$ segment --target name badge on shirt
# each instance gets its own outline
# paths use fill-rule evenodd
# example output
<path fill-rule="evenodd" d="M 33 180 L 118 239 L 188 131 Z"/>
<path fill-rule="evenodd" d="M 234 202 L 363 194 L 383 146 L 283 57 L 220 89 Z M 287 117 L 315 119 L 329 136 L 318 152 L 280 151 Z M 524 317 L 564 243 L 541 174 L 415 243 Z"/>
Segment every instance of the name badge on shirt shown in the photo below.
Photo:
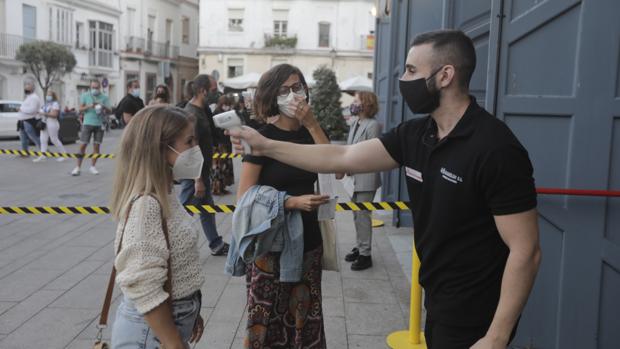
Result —
<path fill-rule="evenodd" d="M 423 182 L 422 173 L 416 170 L 409 167 L 405 166 L 405 171 L 407 176 L 412 178 L 419 182 Z"/>

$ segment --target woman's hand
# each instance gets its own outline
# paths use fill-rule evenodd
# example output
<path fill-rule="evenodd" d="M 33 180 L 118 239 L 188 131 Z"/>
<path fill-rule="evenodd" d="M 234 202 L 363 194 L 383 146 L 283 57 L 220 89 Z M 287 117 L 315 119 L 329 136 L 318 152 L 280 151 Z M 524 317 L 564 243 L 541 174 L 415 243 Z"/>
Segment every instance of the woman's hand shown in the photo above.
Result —
<path fill-rule="evenodd" d="M 251 155 L 254 155 L 259 156 L 264 154 L 264 150 L 268 147 L 269 140 L 251 127 L 243 126 L 241 129 L 227 130 L 225 132 L 226 135 L 230 136 L 231 142 L 233 146 L 234 151 L 239 154 L 245 155 L 249 155 L 251 154 L 245 154 L 244 148 L 241 141 L 242 140 L 246 141 L 250 146 L 252 151 Z"/>
<path fill-rule="evenodd" d="M 295 108 L 295 117 L 304 127 L 309 128 L 317 125 L 318 123 L 317 119 L 315 118 L 311 108 L 307 103 L 305 99 L 298 98 L 296 97 L 291 104 L 292 107 Z"/>
<path fill-rule="evenodd" d="M 195 182 L 195 190 L 194 197 L 198 198 L 202 198 L 205 197 L 206 193 L 206 187 L 202 179 L 196 179 Z"/>
<path fill-rule="evenodd" d="M 292 210 L 299 210 L 309 212 L 316 210 L 319 206 L 328 202 L 329 200 L 329 195 L 323 195 L 307 194 L 309 195 L 295 196 L 291 197 L 285 201 L 285 209 Z"/>
<path fill-rule="evenodd" d="M 203 334 L 204 328 L 204 322 L 203 318 L 199 315 L 194 326 L 193 330 L 192 335 L 189 341 L 191 343 L 197 343 L 201 338 Z"/>

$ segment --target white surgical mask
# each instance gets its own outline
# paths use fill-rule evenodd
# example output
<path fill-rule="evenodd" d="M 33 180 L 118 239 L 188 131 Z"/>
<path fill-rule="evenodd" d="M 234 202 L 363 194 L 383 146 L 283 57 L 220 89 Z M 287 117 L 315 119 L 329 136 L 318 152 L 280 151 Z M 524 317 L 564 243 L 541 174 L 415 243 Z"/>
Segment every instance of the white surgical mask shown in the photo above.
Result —
<path fill-rule="evenodd" d="M 168 147 L 179 155 L 176 160 L 173 167 L 173 176 L 174 180 L 193 179 L 200 177 L 204 161 L 204 159 L 199 146 L 195 146 L 180 153 L 170 146 Z"/>
<path fill-rule="evenodd" d="M 134 89 L 131 91 L 131 95 L 135 97 L 139 97 L 140 95 L 140 89 Z"/>
<path fill-rule="evenodd" d="M 277 103 L 281 114 L 286 116 L 290 118 L 295 118 L 295 108 L 292 107 L 292 103 L 295 99 L 296 96 L 305 98 L 305 94 L 296 94 L 291 91 L 286 97 L 280 96 L 277 97 Z"/>

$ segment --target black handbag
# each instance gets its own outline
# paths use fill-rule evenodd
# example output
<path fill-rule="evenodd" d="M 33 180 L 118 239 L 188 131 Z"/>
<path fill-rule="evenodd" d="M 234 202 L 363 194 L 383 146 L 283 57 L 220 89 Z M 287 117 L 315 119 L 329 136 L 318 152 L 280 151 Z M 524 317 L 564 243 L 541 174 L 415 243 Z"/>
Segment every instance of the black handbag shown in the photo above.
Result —
<path fill-rule="evenodd" d="M 45 130 L 46 128 L 46 124 L 42 119 L 38 119 L 35 124 L 35 129 L 39 131 Z"/>

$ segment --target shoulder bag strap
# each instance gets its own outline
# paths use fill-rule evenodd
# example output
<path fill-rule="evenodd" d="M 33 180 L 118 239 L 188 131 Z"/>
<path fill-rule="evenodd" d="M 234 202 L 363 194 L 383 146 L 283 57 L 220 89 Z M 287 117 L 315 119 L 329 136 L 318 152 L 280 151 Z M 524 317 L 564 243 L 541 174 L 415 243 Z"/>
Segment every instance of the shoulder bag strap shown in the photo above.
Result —
<path fill-rule="evenodd" d="M 102 309 L 98 328 L 102 329 L 106 327 L 115 283 L 116 271 L 114 264 L 113 264 Z M 167 247 L 169 252 L 169 256 L 167 262 L 167 279 L 164 285 L 164 289 L 169 295 L 167 302 L 170 302 L 172 297 L 171 270 L 171 251 L 169 239 L 169 234 L 166 220 L 161 210 L 161 219 L 162 227 Z M 119 245 L 117 250 L 115 256 L 120 252 L 122 246 L 123 236 L 133 204 L 135 200 L 132 200 L 129 206 L 119 241 Z"/>

